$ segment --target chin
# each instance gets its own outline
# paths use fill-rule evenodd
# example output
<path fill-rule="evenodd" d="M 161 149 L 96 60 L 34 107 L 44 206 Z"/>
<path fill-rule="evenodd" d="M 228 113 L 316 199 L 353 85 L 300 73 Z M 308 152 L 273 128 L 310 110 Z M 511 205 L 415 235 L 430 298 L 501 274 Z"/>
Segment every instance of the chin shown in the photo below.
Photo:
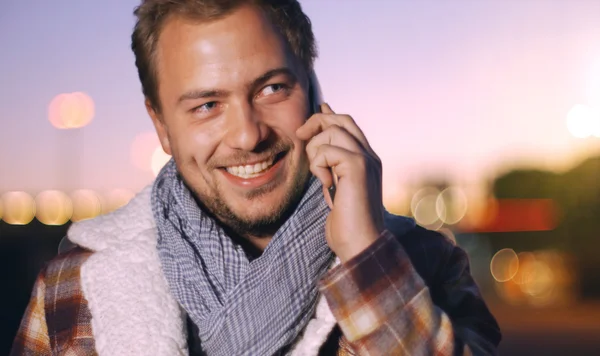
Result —
<path fill-rule="evenodd" d="M 268 197 L 263 197 L 251 199 L 243 198 L 233 199 L 219 202 L 215 201 L 216 204 L 208 208 L 222 224 L 226 229 L 231 230 L 240 236 L 253 237 L 271 237 L 279 228 L 293 210 L 294 202 L 290 201 L 281 197 L 281 195 L 270 192 Z"/>
<path fill-rule="evenodd" d="M 230 190 L 219 195 L 223 199 L 216 199 L 212 201 L 212 206 L 207 206 L 219 219 L 225 225 L 241 235 L 266 236 L 271 236 L 293 212 L 303 195 L 308 175 L 304 174 L 299 174 L 288 180 L 268 189 L 259 192 L 255 189 L 250 192 L 241 193 Z"/>
<path fill-rule="evenodd" d="M 249 211 L 232 211 L 238 221 L 244 222 L 249 225 L 261 224 L 270 223 L 276 223 L 282 209 L 275 209 L 271 206 L 252 206 Z"/>
<path fill-rule="evenodd" d="M 279 184 L 275 186 L 264 186 L 241 194 L 230 191 L 230 194 L 235 195 L 226 201 L 227 205 L 232 212 L 239 217 L 249 221 L 256 220 L 263 220 L 273 216 L 279 215 L 280 211 L 286 209 L 288 205 L 292 203 L 294 191 L 292 184 Z"/>
<path fill-rule="evenodd" d="M 213 177 L 212 184 L 185 179 L 190 173 L 183 175 L 188 187 L 192 187 L 199 204 L 210 214 L 227 227 L 241 235 L 252 234 L 256 236 L 272 234 L 291 214 L 302 197 L 310 174 L 307 163 L 305 170 L 302 159 L 300 166 L 292 170 L 288 162 L 280 168 L 279 174 L 275 175 L 274 179 L 259 186 L 251 188 L 237 186 L 224 176 L 223 171 L 212 171 L 217 174 Z"/>

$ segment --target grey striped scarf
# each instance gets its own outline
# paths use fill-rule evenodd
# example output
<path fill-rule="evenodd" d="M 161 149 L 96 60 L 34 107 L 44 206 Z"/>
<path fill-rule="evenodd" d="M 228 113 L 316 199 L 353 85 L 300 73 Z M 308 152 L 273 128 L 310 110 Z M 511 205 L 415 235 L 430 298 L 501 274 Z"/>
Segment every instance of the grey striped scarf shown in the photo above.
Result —
<path fill-rule="evenodd" d="M 307 191 L 291 216 L 276 233 L 271 242 L 260 257 L 250 261 L 242 249 L 232 241 L 215 221 L 202 211 L 177 173 L 175 164 L 172 159 L 162 170 L 154 183 L 152 195 L 152 206 L 158 229 L 158 251 L 163 270 L 172 292 L 198 328 L 203 351 L 210 355 L 276 355 L 293 343 L 309 321 L 315 309 L 318 295 L 317 283 L 333 260 L 333 255 L 326 242 L 324 225 L 329 209 L 324 199 L 320 182 L 312 177 Z"/>

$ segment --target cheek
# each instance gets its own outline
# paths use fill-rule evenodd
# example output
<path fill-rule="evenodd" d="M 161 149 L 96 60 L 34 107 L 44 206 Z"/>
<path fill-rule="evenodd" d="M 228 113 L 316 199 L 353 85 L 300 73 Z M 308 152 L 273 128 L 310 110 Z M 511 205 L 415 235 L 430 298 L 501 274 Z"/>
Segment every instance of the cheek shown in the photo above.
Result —
<path fill-rule="evenodd" d="M 187 127 L 179 133 L 177 141 L 177 147 L 181 159 L 185 161 L 195 161 L 196 164 L 201 165 L 205 164 L 211 155 L 217 145 L 217 135 L 210 132 L 214 131 L 203 127 Z"/>
<path fill-rule="evenodd" d="M 280 130 L 287 136 L 294 140 L 297 140 L 295 133 L 297 129 L 305 123 L 309 115 L 307 108 L 303 105 L 301 100 L 293 100 L 295 101 L 290 101 L 276 109 L 265 112 L 265 116 L 269 118 L 269 126 L 276 127 Z"/>

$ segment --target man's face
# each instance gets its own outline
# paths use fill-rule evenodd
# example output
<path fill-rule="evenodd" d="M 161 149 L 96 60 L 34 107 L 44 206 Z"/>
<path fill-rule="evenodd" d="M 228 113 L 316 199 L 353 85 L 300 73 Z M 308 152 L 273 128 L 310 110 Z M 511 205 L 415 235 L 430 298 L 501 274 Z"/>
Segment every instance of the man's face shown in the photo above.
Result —
<path fill-rule="evenodd" d="M 268 235 L 300 198 L 309 173 L 304 143 L 296 138 L 295 133 L 309 115 L 307 75 L 265 15 L 254 7 L 243 7 L 222 19 L 203 23 L 179 17 L 168 19 L 158 40 L 156 56 L 161 112 L 157 114 L 147 105 L 165 151 L 174 157 L 179 171 L 200 202 L 225 224 L 240 234 L 258 237 Z"/>

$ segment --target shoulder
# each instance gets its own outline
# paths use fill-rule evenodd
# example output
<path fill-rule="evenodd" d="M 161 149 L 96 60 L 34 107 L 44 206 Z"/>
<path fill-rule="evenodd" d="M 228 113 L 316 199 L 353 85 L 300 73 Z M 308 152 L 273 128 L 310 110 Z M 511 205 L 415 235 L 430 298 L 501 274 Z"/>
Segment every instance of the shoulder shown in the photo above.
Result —
<path fill-rule="evenodd" d="M 51 260 L 47 263 L 46 268 L 47 271 L 55 271 L 62 270 L 66 268 L 71 268 L 76 267 L 82 264 L 88 257 L 94 253 L 93 251 L 84 248 L 74 244 L 73 244 L 67 248 L 62 250 Z"/>
<path fill-rule="evenodd" d="M 101 251 L 109 249 L 118 249 L 123 247 L 123 244 L 136 243 L 151 245 L 156 244 L 156 226 L 151 205 L 151 186 L 148 186 L 139 193 L 126 205 L 119 209 L 104 215 L 91 219 L 77 222 L 70 226 L 68 233 L 68 238 L 71 242 L 91 251 Z M 78 257 L 83 257 L 79 254 L 73 254 L 69 258 L 77 260 Z"/>
<path fill-rule="evenodd" d="M 415 220 L 411 218 L 399 215 L 395 215 L 386 211 L 385 218 L 385 225 L 387 230 L 393 234 L 404 248 L 411 258 L 426 259 L 432 254 L 438 257 L 447 253 L 454 247 L 454 243 L 444 235 L 439 232 L 430 230 L 416 224 Z"/>
<path fill-rule="evenodd" d="M 429 247 L 429 248 L 444 247 L 451 247 L 455 245 L 451 240 L 441 233 L 437 231 L 430 230 L 416 224 L 412 229 L 410 229 L 404 233 L 397 235 L 397 237 L 403 245 L 416 246 L 417 245 L 422 248 Z"/>
<path fill-rule="evenodd" d="M 84 263 L 94 252 L 75 245 L 74 245 L 69 248 L 61 252 L 55 257 L 47 263 L 45 267 L 42 271 L 42 275 L 48 293 L 49 288 L 55 288 L 61 285 L 68 285 L 72 287 L 74 283 L 79 283 L 80 271 L 81 267 Z"/>
<path fill-rule="evenodd" d="M 60 253 L 47 264 L 40 274 L 39 280 L 44 286 L 43 304 L 47 330 L 53 350 L 63 351 L 76 349 L 87 350 L 93 349 L 93 338 L 90 325 L 91 315 L 81 287 L 81 267 L 94 252 L 74 245 L 66 251 Z"/>
<path fill-rule="evenodd" d="M 439 232 L 430 230 L 416 224 L 416 226 L 401 234 L 397 234 L 396 237 L 405 250 L 415 268 L 429 286 L 431 285 L 448 262 L 455 249 L 460 249 L 447 237 Z"/>

